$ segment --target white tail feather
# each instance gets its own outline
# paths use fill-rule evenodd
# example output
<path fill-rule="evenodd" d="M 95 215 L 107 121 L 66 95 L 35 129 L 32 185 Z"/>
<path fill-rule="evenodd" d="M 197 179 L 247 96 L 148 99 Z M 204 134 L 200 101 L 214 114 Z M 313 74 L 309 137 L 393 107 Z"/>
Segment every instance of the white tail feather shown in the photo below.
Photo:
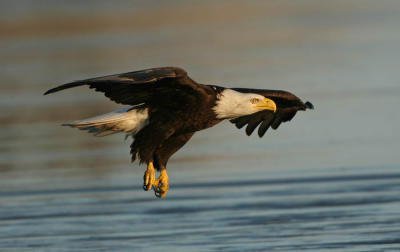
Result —
<path fill-rule="evenodd" d="M 76 128 L 83 130 L 86 130 L 90 133 L 94 133 L 95 136 L 104 136 L 120 132 L 124 132 L 127 134 L 134 135 L 144 127 L 148 124 L 148 108 L 138 108 L 130 107 L 115 111 L 102 115 L 86 119 L 76 121 L 69 123 L 63 124 L 63 126 L 68 126 Z"/>

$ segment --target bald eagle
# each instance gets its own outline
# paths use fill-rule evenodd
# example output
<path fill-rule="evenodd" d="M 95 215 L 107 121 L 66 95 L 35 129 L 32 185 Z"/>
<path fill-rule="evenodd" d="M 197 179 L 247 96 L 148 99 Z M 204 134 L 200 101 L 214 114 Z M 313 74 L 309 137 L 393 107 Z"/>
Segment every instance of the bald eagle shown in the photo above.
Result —
<path fill-rule="evenodd" d="M 277 129 L 282 122 L 290 121 L 299 110 L 313 109 L 313 105 L 309 102 L 304 103 L 296 96 L 286 91 L 239 88 L 227 88 L 215 85 L 198 84 L 188 76 L 186 71 L 177 67 L 161 67 L 76 81 L 58 86 L 45 92 L 45 95 L 73 87 L 87 85 L 96 91 L 103 92 L 105 96 L 117 103 L 129 105 L 129 107 L 106 114 L 69 123 L 63 125 L 85 130 L 97 136 L 103 136 L 119 132 L 123 132 L 133 137 L 134 141 L 131 145 L 132 162 L 138 158 L 141 163 L 147 163 L 147 168 L 144 174 L 144 190 L 148 191 L 153 189 L 156 196 L 162 198 L 167 194 L 169 188 L 168 177 L 166 168 L 169 158 L 177 151 L 184 146 L 193 135 L 197 131 L 211 127 L 224 120 L 228 120 L 240 129 L 246 125 L 246 134 L 250 136 L 259 124 L 258 134 L 261 138 L 269 128 Z M 161 173 L 157 180 L 155 169 Z"/>

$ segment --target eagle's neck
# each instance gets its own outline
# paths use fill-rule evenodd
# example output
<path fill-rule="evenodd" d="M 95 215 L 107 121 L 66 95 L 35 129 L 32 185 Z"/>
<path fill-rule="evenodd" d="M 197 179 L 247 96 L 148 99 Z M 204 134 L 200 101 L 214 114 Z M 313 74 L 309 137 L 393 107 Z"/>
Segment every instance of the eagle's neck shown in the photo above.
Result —
<path fill-rule="evenodd" d="M 215 106 L 212 108 L 216 115 L 217 119 L 230 119 L 242 116 L 251 114 L 257 112 L 249 102 L 249 100 L 256 94 L 244 93 L 238 92 L 231 89 L 225 89 L 218 94 Z"/>

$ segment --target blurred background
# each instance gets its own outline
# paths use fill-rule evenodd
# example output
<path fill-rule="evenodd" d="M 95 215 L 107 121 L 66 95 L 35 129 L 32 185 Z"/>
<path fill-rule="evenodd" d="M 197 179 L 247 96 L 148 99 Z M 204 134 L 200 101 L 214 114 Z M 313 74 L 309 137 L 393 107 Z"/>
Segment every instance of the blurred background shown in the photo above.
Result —
<path fill-rule="evenodd" d="M 347 0 L 325 1 L 310 0 L 250 1 L 24 1 L 0 1 L 0 249 L 14 251 L 125 251 L 289 251 L 310 250 L 363 251 L 400 251 L 400 187 L 399 82 L 400 1 Z M 130 163 L 129 146 L 132 140 L 120 135 L 99 138 L 59 124 L 112 111 L 122 107 L 87 88 L 77 88 L 47 96 L 41 95 L 49 88 L 75 80 L 160 66 L 181 66 L 196 82 L 231 87 L 242 87 L 287 90 L 314 104 L 315 111 L 299 112 L 291 122 L 282 124 L 277 131 L 270 130 L 261 140 L 255 134 L 250 137 L 227 122 L 199 133 L 169 161 L 170 191 L 165 199 L 156 199 L 154 195 L 141 189 L 144 166 Z"/>

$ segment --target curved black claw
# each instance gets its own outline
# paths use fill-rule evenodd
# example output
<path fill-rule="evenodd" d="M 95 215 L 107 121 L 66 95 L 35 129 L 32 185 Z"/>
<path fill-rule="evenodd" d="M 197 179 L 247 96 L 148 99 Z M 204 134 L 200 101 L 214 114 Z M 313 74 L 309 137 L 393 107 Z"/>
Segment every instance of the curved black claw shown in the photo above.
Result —
<path fill-rule="evenodd" d="M 148 184 L 146 184 L 146 173 L 145 171 L 143 178 L 144 182 L 143 187 L 143 189 L 146 191 L 150 190 L 148 188 Z"/>
<path fill-rule="evenodd" d="M 165 191 L 165 189 L 162 189 L 159 187 L 155 188 L 154 187 L 155 195 L 156 197 L 161 198 L 165 197 L 168 191 L 168 187 Z"/>
<path fill-rule="evenodd" d="M 168 177 L 166 170 L 161 170 L 161 174 L 159 178 L 157 179 L 153 185 L 153 188 L 155 192 L 155 196 L 159 198 L 161 198 L 165 197 L 167 193 L 169 188 Z"/>
<path fill-rule="evenodd" d="M 147 191 L 151 190 L 155 182 L 155 170 L 150 168 L 145 171 L 143 179 L 144 181 L 143 188 L 146 192 Z"/>

